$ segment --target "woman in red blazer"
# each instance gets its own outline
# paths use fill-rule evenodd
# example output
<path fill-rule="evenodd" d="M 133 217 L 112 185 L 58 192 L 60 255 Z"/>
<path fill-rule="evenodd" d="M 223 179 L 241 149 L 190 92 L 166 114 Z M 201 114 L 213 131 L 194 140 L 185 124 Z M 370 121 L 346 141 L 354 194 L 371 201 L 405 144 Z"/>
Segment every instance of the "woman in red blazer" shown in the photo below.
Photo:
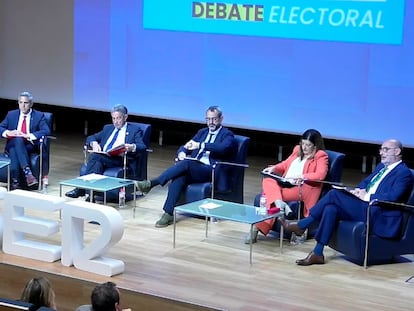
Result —
<path fill-rule="evenodd" d="M 304 204 L 304 216 L 307 216 L 311 207 L 315 205 L 320 195 L 322 188 L 322 183 L 302 182 L 305 180 L 324 180 L 328 171 L 328 156 L 325 150 L 323 139 L 319 131 L 312 129 L 308 129 L 302 134 L 299 145 L 295 146 L 291 155 L 285 160 L 275 165 L 271 165 L 264 170 L 264 173 L 269 173 L 281 176 L 288 179 L 293 182 L 293 187 L 283 187 L 277 180 L 270 177 L 264 177 L 262 184 L 262 193 L 266 198 L 266 206 L 268 210 L 274 208 L 285 209 L 286 214 L 290 209 L 286 201 L 292 201 L 299 200 L 301 191 L 301 199 Z M 256 242 L 258 231 L 262 232 L 265 236 L 272 229 L 275 219 L 271 219 L 257 224 L 252 237 L 246 236 L 246 243 L 250 243 L 251 238 L 253 243 Z"/>

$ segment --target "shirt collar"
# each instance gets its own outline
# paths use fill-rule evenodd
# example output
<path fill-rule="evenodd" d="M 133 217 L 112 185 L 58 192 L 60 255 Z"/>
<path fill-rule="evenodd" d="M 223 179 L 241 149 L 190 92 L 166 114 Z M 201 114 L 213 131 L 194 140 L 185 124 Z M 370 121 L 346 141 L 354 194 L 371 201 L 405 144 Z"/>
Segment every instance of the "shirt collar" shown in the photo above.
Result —
<path fill-rule="evenodd" d="M 30 117 L 32 110 L 33 109 L 30 109 L 27 114 L 20 113 L 21 116 L 24 117 L 22 116 Z"/>
<path fill-rule="evenodd" d="M 214 135 L 219 134 L 217 133 L 221 130 L 222 126 L 219 127 L 219 128 L 214 131 L 209 131 L 209 134 L 213 134 Z"/>
<path fill-rule="evenodd" d="M 396 167 L 396 166 L 402 162 L 402 160 L 400 160 L 387 166 L 383 166 L 389 171 Z"/>

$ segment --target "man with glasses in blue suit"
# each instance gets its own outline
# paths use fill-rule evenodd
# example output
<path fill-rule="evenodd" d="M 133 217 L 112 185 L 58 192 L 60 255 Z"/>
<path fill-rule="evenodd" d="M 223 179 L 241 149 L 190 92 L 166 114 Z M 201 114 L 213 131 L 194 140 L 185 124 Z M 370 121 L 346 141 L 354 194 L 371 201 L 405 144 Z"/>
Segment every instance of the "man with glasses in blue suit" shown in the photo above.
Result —
<path fill-rule="evenodd" d="M 173 223 L 173 212 L 182 192 L 188 184 L 195 183 L 202 183 L 211 181 L 212 176 L 212 168 L 215 163 L 219 161 L 229 161 L 234 157 L 236 150 L 236 142 L 233 133 L 228 129 L 222 126 L 223 116 L 221 109 L 217 106 L 210 106 L 206 111 L 206 121 L 207 127 L 198 131 L 192 139 L 178 149 L 175 165 L 171 166 L 159 176 L 151 180 L 138 181 L 137 186 L 140 191 L 147 194 L 152 188 L 158 185 L 164 186 L 170 181 L 167 198 L 163 206 L 164 213 L 160 219 L 156 222 L 155 227 L 159 228 L 168 226 Z M 217 178 L 218 183 L 226 183 L 225 174 L 219 173 L 224 169 L 220 167 L 217 171 L 217 176 L 222 176 Z"/>
<path fill-rule="evenodd" d="M 324 264 L 323 248 L 328 244 L 331 237 L 339 220 L 367 221 L 367 211 L 369 202 L 375 199 L 386 201 L 399 202 L 405 203 L 410 195 L 414 182 L 411 171 L 402 160 L 403 147 L 400 141 L 391 138 L 383 143 L 379 150 L 381 162 L 369 176 L 362 180 L 356 188 L 349 191 L 343 191 L 339 189 L 334 189 L 328 192 L 315 206 L 310 209 L 310 215 L 298 221 L 290 221 L 283 219 L 278 219 L 287 232 L 294 232 L 298 235 L 302 235 L 306 229 L 315 222 L 320 222 L 315 237 L 317 243 L 313 251 L 309 253 L 307 257 L 296 261 L 298 265 L 306 266 L 316 264 Z M 398 234 L 402 218 L 402 213 L 383 209 L 374 206 L 370 211 L 370 217 L 373 232 L 380 237 L 393 238 Z"/>

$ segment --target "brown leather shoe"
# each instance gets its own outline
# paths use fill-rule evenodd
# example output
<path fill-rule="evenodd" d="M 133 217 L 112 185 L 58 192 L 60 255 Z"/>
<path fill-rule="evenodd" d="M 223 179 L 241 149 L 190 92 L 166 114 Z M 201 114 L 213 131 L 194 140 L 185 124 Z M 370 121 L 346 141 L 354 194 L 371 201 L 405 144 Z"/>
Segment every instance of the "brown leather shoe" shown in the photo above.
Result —
<path fill-rule="evenodd" d="M 301 236 L 304 234 L 305 230 L 300 228 L 297 221 L 290 221 L 283 218 L 278 218 L 279 223 L 280 223 L 287 232 L 294 232 L 297 236 Z"/>
<path fill-rule="evenodd" d="M 301 266 L 307 266 L 315 264 L 324 264 L 324 257 L 323 255 L 321 256 L 314 254 L 313 250 L 312 252 L 310 252 L 306 258 L 296 260 L 296 263 Z"/>

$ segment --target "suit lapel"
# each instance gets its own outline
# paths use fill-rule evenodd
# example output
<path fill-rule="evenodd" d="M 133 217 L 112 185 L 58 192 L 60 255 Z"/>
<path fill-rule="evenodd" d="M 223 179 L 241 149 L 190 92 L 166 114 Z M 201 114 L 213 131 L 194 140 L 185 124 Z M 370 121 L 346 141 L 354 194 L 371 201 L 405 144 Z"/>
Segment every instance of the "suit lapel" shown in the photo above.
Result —
<path fill-rule="evenodd" d="M 377 190 L 375 191 L 377 192 L 384 188 L 386 188 L 386 189 L 390 187 L 389 182 L 390 180 L 394 180 L 395 175 L 398 174 L 399 169 L 402 162 L 400 163 L 386 175 L 380 183 Z"/>
<path fill-rule="evenodd" d="M 128 122 L 127 125 L 125 135 L 125 143 L 130 143 L 129 138 L 130 140 L 130 132 L 129 134 L 130 127 Z"/>
<path fill-rule="evenodd" d="M 102 149 L 108 141 L 111 135 L 115 128 L 113 125 L 110 127 L 108 127 L 108 129 L 104 135 L 104 139 L 102 141 Z"/>
<path fill-rule="evenodd" d="M 30 124 L 29 129 L 30 133 L 32 133 L 36 130 L 33 127 L 36 123 L 34 119 L 35 119 L 35 113 L 33 109 L 32 110 L 30 114 Z"/>

